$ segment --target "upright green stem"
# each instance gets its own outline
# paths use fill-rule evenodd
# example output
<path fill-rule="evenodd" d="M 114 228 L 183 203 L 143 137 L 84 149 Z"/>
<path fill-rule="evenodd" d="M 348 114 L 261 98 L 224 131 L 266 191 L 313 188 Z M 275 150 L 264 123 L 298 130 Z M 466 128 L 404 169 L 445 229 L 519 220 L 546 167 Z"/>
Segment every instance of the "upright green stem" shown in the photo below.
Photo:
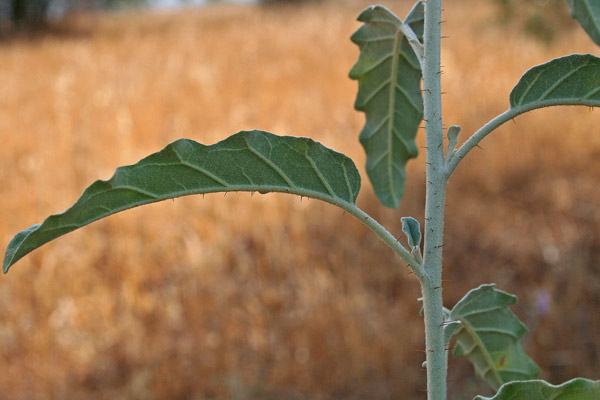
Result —
<path fill-rule="evenodd" d="M 426 0 L 425 8 L 423 76 L 424 104 L 424 117 L 426 130 L 427 164 L 427 174 L 423 263 L 427 279 L 422 281 L 422 290 L 425 322 L 428 400 L 446 400 L 446 392 L 447 358 L 446 360 L 443 327 L 444 320 L 442 298 L 442 256 L 445 194 L 447 182 L 444 165 L 443 132 L 441 97 L 441 63 L 440 63 L 442 0 Z"/>

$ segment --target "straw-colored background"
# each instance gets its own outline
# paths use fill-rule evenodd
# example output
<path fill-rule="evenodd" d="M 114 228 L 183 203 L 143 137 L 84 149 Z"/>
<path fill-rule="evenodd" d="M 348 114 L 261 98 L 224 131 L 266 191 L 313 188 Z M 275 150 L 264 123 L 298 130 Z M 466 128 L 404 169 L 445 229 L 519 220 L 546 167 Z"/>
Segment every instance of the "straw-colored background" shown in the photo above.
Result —
<path fill-rule="evenodd" d="M 188 197 L 135 209 L 74 232 L 24 258 L 0 282 L 0 399 L 425 399 L 422 361 L 423 335 L 416 280 L 382 242 L 357 221 L 332 206 L 282 195 L 239 194 Z M 359 25 L 355 19 L 367 1 L 332 1 L 298 8 L 216 6 L 172 15 L 126 15 L 76 20 L 68 33 L 0 43 L 0 230 L 3 248 L 16 232 L 68 207 L 93 180 L 108 178 L 116 166 L 132 163 L 182 136 L 211 144 L 239 130 L 258 128 L 281 134 L 309 136 L 351 156 L 364 174 L 364 153 L 356 138 L 365 118 L 352 108 L 357 85 L 346 77 L 359 52 L 348 38 Z M 598 379 L 600 368 L 600 113 L 583 108 L 553 108 L 517 118 L 484 141 L 458 168 L 448 191 L 444 294 L 449 308 L 471 288 L 490 281 L 520 297 L 514 310 L 532 330 L 523 343 L 544 371 L 542 377 L 558 383 L 578 375 Z M 461 124 L 465 136 L 507 107 L 509 91 L 527 68 L 566 53 L 600 51 L 574 23 L 564 23 L 551 46 L 525 35 L 518 24 L 500 24 L 491 1 L 446 1 L 443 52 L 446 124 Z M 406 197 L 399 211 L 380 208 L 365 177 L 358 204 L 400 236 L 400 215 L 411 215 L 422 221 L 424 159 L 410 162 Z M 488 391 L 475 380 L 467 363 L 454 360 L 450 375 L 451 399 L 468 399 Z M 382 1 L 403 17 L 413 2 Z"/>

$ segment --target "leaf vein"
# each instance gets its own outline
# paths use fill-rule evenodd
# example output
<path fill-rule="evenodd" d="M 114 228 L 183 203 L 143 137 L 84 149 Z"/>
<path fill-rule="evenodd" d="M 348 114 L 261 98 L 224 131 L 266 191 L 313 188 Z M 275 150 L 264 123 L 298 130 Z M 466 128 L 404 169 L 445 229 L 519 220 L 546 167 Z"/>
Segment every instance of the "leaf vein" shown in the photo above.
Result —
<path fill-rule="evenodd" d="M 287 183 L 290 188 L 296 188 L 296 186 L 284 172 L 276 165 L 269 159 L 252 147 L 248 141 L 247 136 L 243 136 L 246 142 L 250 151 L 260 159 L 268 166 L 272 169 Z M 272 147 L 270 143 L 268 144 Z"/>
<path fill-rule="evenodd" d="M 566 80 L 580 70 L 589 64 L 589 61 L 586 61 L 585 63 L 576 68 L 569 71 L 569 72 L 559 79 L 545 91 L 542 95 L 539 100 L 542 101 L 548 96 Z"/>

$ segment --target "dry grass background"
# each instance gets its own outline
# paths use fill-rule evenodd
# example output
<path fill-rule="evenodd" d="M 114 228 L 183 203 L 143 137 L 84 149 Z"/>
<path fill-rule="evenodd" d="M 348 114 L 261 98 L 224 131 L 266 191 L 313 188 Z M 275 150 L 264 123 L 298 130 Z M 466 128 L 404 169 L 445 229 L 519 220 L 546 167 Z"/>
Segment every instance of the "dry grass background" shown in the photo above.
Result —
<path fill-rule="evenodd" d="M 96 223 L 48 245 L 21 261 L 0 283 L 0 399 L 423 399 L 424 375 L 420 370 L 423 342 L 416 281 L 381 242 L 362 225 L 332 206 L 280 195 L 228 194 L 190 197 L 139 208 Z M 358 25 L 354 18 L 368 3 L 361 0 L 288 8 L 217 6 L 171 15 L 121 15 L 75 21 L 72 34 L 0 43 L 0 228 L 4 247 L 15 232 L 69 206 L 92 180 L 109 177 L 116 166 L 131 163 L 182 136 L 211 144 L 238 130 L 258 128 L 284 134 L 310 136 L 353 157 L 364 177 L 364 155 L 356 138 L 364 118 L 352 109 L 357 84 L 346 77 L 359 52 L 348 38 Z M 530 328 L 525 345 L 544 371 L 543 377 L 557 383 L 578 375 L 598 379 L 600 339 L 600 140 L 598 111 L 571 108 L 542 110 L 503 126 L 459 167 L 449 186 L 445 269 L 447 306 L 452 306 L 468 289 L 490 281 L 520 297 L 515 310 Z M 550 47 L 525 35 L 517 26 L 498 24 L 490 1 L 456 0 L 445 4 L 445 48 L 443 52 L 446 124 L 461 124 L 466 135 L 507 107 L 509 91 L 528 67 L 571 52 L 599 52 L 580 29 L 568 22 Z M 398 212 L 380 208 L 365 178 L 358 204 L 400 236 L 400 215 L 412 215 L 422 220 L 424 167 L 422 157 L 410 164 L 407 196 Z M 468 365 L 460 360 L 450 373 L 451 399 L 467 399 L 487 391 L 473 378 Z M 381 1 L 403 16 L 413 1 Z"/>

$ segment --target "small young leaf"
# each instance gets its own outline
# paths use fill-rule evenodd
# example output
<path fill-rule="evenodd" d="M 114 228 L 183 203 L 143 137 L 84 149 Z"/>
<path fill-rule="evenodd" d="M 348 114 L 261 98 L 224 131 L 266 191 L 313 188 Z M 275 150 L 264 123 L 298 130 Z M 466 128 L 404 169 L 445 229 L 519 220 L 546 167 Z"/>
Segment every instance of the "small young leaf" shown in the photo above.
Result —
<path fill-rule="evenodd" d="M 600 45 L 600 2 L 597 0 L 567 0 L 572 18 L 576 19 L 586 32 L 596 44 Z"/>
<path fill-rule="evenodd" d="M 458 142 L 458 137 L 461 131 L 461 126 L 453 125 L 449 127 L 447 132 L 448 142 L 445 160 L 447 162 L 449 161 L 456 151 L 456 147 Z"/>
<path fill-rule="evenodd" d="M 218 143 L 208 146 L 186 139 L 177 140 L 162 150 L 143 159 L 134 165 L 117 168 L 112 178 L 95 182 L 85 190 L 79 200 L 63 213 L 50 216 L 41 224 L 37 224 L 17 234 L 8 245 L 3 264 L 4 273 L 19 259 L 49 241 L 97 220 L 133 207 L 186 195 L 219 192 L 244 191 L 265 193 L 270 192 L 280 192 L 315 198 L 337 205 L 348 203 L 355 204 L 360 186 L 360 176 L 352 160 L 308 138 L 277 136 L 263 131 L 250 131 L 238 133 Z"/>
<path fill-rule="evenodd" d="M 448 147 L 450 150 L 450 148 L 454 149 L 458 142 L 458 137 L 461 131 L 461 127 L 456 125 L 453 125 L 448 128 L 447 135 L 449 143 Z"/>
<path fill-rule="evenodd" d="M 405 234 L 408 239 L 409 246 L 412 248 L 419 247 L 421 240 L 421 236 L 420 225 L 418 221 L 411 217 L 401 217 L 402 226 L 402 230 Z"/>
<path fill-rule="evenodd" d="M 595 400 L 600 399 L 600 381 L 594 381 L 581 378 L 576 378 L 559 385 L 553 385 L 542 380 L 516 381 L 504 384 L 496 395 L 492 397 L 477 396 L 474 400 L 514 400 L 518 399 L 541 400 Z"/>
<path fill-rule="evenodd" d="M 525 353 L 519 340 L 528 330 L 507 307 L 517 302 L 516 296 L 497 290 L 493 284 L 488 284 L 472 290 L 461 299 L 450 312 L 450 319 L 454 321 L 460 321 L 461 325 L 454 333 L 456 343 L 453 356 L 466 356 L 473 365 L 478 376 L 489 384 L 492 388 L 497 389 L 504 383 L 516 380 L 535 379 L 539 373 L 539 368 Z"/>
<path fill-rule="evenodd" d="M 382 6 L 368 7 L 357 19 L 365 24 L 352 35 L 351 40 L 360 47 L 359 59 L 350 72 L 350 77 L 360 82 L 355 108 L 366 113 L 366 123 L 360 134 L 360 141 L 367 155 L 367 172 L 377 196 L 381 203 L 388 207 L 397 208 L 404 193 L 406 177 L 405 166 L 409 159 L 416 157 L 418 153 L 415 138 L 423 113 L 421 86 L 422 73 L 419 61 L 408 41 L 402 33 L 402 21 L 391 12 Z M 422 39 L 424 18 L 424 4 L 419 0 L 407 17 L 406 23 L 415 33 L 418 39 Z"/>
<path fill-rule="evenodd" d="M 510 94 L 510 108 L 522 108 L 526 111 L 538 108 L 559 105 L 569 105 L 600 106 L 600 58 L 589 54 L 585 55 L 574 54 L 552 60 L 544 64 L 532 68 L 525 73 Z"/>

